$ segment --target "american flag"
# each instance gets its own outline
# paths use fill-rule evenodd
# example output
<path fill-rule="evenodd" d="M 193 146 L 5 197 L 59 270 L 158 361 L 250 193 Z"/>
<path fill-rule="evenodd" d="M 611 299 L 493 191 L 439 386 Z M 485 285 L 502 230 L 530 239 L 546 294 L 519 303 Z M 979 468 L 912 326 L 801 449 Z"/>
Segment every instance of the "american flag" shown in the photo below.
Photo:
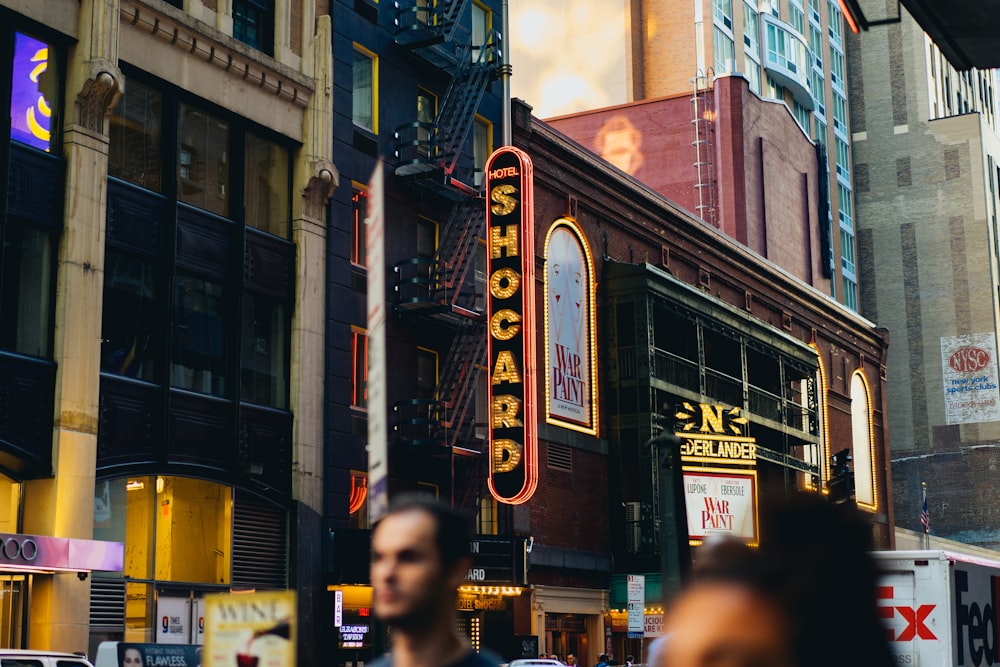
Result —
<path fill-rule="evenodd" d="M 924 534 L 929 533 L 930 527 L 930 521 L 926 493 L 926 484 L 922 483 L 922 505 L 920 517 L 920 521 Z"/>

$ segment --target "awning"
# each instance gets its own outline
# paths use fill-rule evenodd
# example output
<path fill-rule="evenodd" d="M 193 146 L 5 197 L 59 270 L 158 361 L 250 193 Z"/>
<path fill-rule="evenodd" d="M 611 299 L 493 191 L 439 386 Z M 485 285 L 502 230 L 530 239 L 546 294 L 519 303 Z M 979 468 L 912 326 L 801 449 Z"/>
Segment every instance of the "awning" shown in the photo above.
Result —
<path fill-rule="evenodd" d="M 52 573 L 62 571 L 79 572 L 102 571 L 112 572 L 121 571 L 123 566 L 124 546 L 122 542 L 115 542 L 19 534 L 0 533 L 0 572 L 35 572 Z"/>

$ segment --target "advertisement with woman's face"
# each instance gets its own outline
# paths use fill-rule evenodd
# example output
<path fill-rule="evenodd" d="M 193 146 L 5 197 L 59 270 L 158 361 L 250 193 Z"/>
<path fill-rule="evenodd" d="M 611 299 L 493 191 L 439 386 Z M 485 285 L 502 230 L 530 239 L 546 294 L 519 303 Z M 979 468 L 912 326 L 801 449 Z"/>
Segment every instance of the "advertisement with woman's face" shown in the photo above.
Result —
<path fill-rule="evenodd" d="M 592 337 L 593 317 L 592 280 L 592 267 L 583 238 L 568 219 L 555 222 L 547 237 L 545 274 L 546 328 L 547 417 L 550 422 L 564 422 L 588 431 L 596 428 L 593 412 L 594 389 Z"/>

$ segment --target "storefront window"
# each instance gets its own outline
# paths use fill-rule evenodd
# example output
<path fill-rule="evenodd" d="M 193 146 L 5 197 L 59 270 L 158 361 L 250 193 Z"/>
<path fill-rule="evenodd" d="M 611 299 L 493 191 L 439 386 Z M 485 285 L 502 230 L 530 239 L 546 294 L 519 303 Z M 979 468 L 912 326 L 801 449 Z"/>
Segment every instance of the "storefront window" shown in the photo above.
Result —
<path fill-rule="evenodd" d="M 50 326 L 53 286 L 53 240 L 50 232 L 20 224 L 10 217 L 3 232 L 3 252 L 0 259 L 0 344 L 1 348 L 32 356 L 45 357 L 49 355 Z"/>
<path fill-rule="evenodd" d="M 248 133 L 246 137 L 246 153 L 244 179 L 246 224 L 279 237 L 289 238 L 289 155 L 285 148 Z"/>
<path fill-rule="evenodd" d="M 178 158 L 177 162 L 178 198 L 184 202 L 222 216 L 227 216 L 229 211 L 229 123 L 186 104 L 181 104 L 178 117 Z"/>
<path fill-rule="evenodd" d="M 162 110 L 162 94 L 136 82 L 127 81 L 121 100 L 110 118 L 109 159 L 109 175 L 152 190 L 160 191 L 162 186 L 161 128 Z"/>
<path fill-rule="evenodd" d="M 106 254 L 102 328 L 101 371 L 151 381 L 155 380 L 155 353 L 159 346 L 160 332 L 156 317 L 156 293 L 152 263 L 110 250 Z"/>
<path fill-rule="evenodd" d="M 285 370 L 287 362 L 287 319 L 283 305 L 261 295 L 244 293 L 241 340 L 242 346 L 241 399 L 262 405 L 282 408 L 287 406 L 287 374 Z"/>
<path fill-rule="evenodd" d="M 18 519 L 20 506 L 21 488 L 20 483 L 0 473 L 0 533 L 19 533 L 19 523 Z"/>
<path fill-rule="evenodd" d="M 140 476 L 98 481 L 95 487 L 95 539 L 118 541 L 125 543 L 123 575 L 129 579 L 229 585 L 232 553 L 232 491 L 230 487 L 208 481 L 181 477 Z M 145 612 L 133 614 L 127 610 L 127 615 L 145 619 Z"/>
<path fill-rule="evenodd" d="M 174 293 L 174 351 L 171 357 L 171 386 L 209 394 L 224 395 L 226 390 L 225 336 L 224 327 L 224 291 L 222 286 L 197 277 L 180 275 L 176 279 L 176 287 Z"/>
<path fill-rule="evenodd" d="M 53 143 L 52 131 L 57 131 L 58 123 L 54 121 L 53 113 L 61 108 L 59 96 L 59 79 L 54 54 L 47 43 L 21 33 L 16 33 L 14 40 L 14 53 L 12 73 L 10 115 L 11 139 L 47 152 L 51 150 Z"/>

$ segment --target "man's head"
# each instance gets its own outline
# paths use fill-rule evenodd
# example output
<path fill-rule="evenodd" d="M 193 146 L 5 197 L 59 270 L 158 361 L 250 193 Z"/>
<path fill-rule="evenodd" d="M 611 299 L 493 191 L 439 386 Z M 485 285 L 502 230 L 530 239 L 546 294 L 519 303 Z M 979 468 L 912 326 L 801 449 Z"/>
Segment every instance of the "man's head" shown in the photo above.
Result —
<path fill-rule="evenodd" d="M 576 658 L 574 654 L 568 654 L 567 657 L 566 663 L 569 667 L 573 667 L 577 664 L 576 662 Z"/>
<path fill-rule="evenodd" d="M 457 587 L 465 580 L 469 565 L 470 526 L 467 520 L 449 507 L 427 496 L 405 495 L 395 500 L 388 511 L 374 527 L 372 538 L 370 575 L 373 591 L 374 611 L 377 617 L 391 626 L 404 630 L 417 630 L 431 625 L 443 616 L 454 612 Z"/>

